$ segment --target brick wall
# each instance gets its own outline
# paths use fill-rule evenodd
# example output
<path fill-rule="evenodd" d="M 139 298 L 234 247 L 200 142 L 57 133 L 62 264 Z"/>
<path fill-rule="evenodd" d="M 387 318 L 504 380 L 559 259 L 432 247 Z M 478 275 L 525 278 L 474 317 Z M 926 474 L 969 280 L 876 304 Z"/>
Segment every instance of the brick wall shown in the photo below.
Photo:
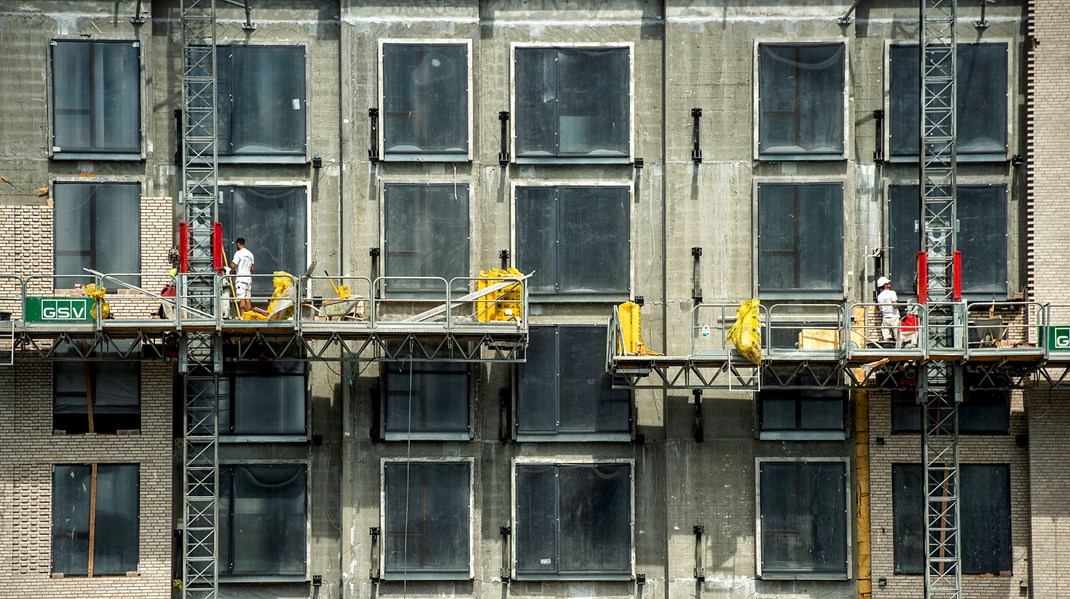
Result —
<path fill-rule="evenodd" d="M 141 389 L 141 433 L 130 435 L 54 435 L 52 428 L 52 372 L 46 363 L 24 363 L 14 367 L 0 367 L 0 573 L 0 597 L 83 597 L 106 598 L 166 597 L 171 587 L 172 389 L 172 365 L 145 361 L 142 366 Z M 100 463 L 139 463 L 140 478 L 140 560 L 137 577 L 51 578 L 51 466 L 62 463 L 73 464 Z"/>

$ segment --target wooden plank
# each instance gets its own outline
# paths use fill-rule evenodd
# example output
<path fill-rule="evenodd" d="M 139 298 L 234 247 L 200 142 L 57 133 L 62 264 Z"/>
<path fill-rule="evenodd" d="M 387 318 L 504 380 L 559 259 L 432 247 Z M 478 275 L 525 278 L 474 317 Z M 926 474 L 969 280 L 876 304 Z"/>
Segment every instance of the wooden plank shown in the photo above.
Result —
<path fill-rule="evenodd" d="M 88 433 L 95 433 L 95 424 L 93 408 L 92 381 L 92 363 L 88 361 L 84 361 L 84 368 L 86 395 L 88 426 Z M 87 342 L 83 339 L 83 353 L 88 351 Z"/>
<path fill-rule="evenodd" d="M 88 576 L 92 577 L 94 573 L 95 532 L 96 514 L 97 486 L 97 464 L 93 463 L 91 467 L 90 515 L 89 528 L 88 563 Z"/>

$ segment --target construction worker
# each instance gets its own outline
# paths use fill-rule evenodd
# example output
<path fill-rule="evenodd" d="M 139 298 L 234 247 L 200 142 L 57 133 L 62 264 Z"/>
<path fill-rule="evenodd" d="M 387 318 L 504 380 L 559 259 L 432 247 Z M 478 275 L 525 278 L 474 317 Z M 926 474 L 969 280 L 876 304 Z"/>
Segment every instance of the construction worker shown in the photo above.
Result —
<path fill-rule="evenodd" d="M 236 297 L 239 301 L 239 312 L 245 312 L 252 309 L 251 296 L 252 275 L 255 271 L 255 262 L 253 253 L 245 247 L 245 238 L 239 237 L 234 242 L 237 248 L 229 265 L 236 275 L 235 282 Z"/>
<path fill-rule="evenodd" d="M 883 276 L 877 279 L 877 286 L 880 290 L 877 296 L 877 302 L 881 311 L 882 319 L 881 325 L 882 343 L 894 343 L 898 338 L 900 322 L 898 299 L 896 292 L 891 289 L 891 280 Z"/>

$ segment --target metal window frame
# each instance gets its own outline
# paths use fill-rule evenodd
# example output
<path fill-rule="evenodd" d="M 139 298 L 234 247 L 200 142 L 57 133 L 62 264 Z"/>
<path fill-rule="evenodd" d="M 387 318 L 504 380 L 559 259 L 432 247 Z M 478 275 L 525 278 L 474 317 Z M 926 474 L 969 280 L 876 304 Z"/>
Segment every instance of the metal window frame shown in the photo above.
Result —
<path fill-rule="evenodd" d="M 755 557 L 756 577 L 765 580 L 816 580 L 845 581 L 851 579 L 853 572 L 853 548 L 852 495 L 851 491 L 852 481 L 849 457 L 818 457 L 755 457 Z M 785 463 L 796 464 L 803 463 L 841 463 L 844 470 L 845 483 L 844 487 L 845 499 L 844 519 L 845 525 L 845 550 L 846 562 L 843 574 L 821 573 L 791 573 L 765 572 L 763 566 L 762 537 L 761 466 L 766 463 Z"/>
<path fill-rule="evenodd" d="M 100 461 L 86 462 L 53 462 L 50 469 L 52 474 L 50 482 L 51 488 L 50 498 L 51 502 L 49 520 L 49 573 L 53 575 L 57 574 L 79 580 L 106 578 L 127 578 L 130 574 L 88 574 L 84 576 L 55 572 L 55 555 L 54 538 L 51 531 L 52 525 L 51 519 L 57 503 L 56 497 L 55 466 L 83 466 L 93 468 L 103 465 L 114 466 L 132 466 L 136 474 L 136 491 L 137 503 L 135 519 L 138 528 L 137 533 L 139 545 L 136 575 L 141 576 L 141 555 L 140 546 L 142 529 L 141 520 L 142 497 L 141 492 L 141 462 L 104 462 Z M 94 520 L 92 511 L 96 502 L 91 496 L 90 513 L 90 521 Z M 96 537 L 95 529 L 91 529 L 89 533 L 92 537 Z M 95 486 L 90 492 L 91 494 L 97 492 Z"/>
<path fill-rule="evenodd" d="M 630 164 L 634 162 L 636 149 L 635 114 L 635 42 L 606 43 L 598 42 L 563 42 L 557 43 L 535 42 L 511 42 L 509 53 L 509 73 L 510 107 L 509 132 L 512 151 L 512 164 Z M 516 52 L 518 48 L 555 49 L 624 49 L 628 50 L 629 66 L 628 88 L 629 100 L 629 117 L 628 150 L 626 156 L 570 156 L 518 157 L 517 146 L 516 117 L 517 103 Z"/>
<path fill-rule="evenodd" d="M 217 427 L 219 431 L 219 444 L 251 443 L 305 443 L 311 439 L 311 370 L 307 361 L 305 364 L 305 372 L 300 374 L 292 373 L 282 373 L 271 376 L 300 377 L 304 379 L 303 391 L 304 413 L 304 433 L 236 433 L 230 432 L 234 425 L 235 403 L 235 384 L 238 378 L 259 376 L 254 374 L 237 374 L 232 370 L 219 375 L 220 382 L 226 379 L 230 396 L 230 421 L 224 423 L 221 418 Z"/>
<path fill-rule="evenodd" d="M 613 458 L 601 459 L 588 455 L 559 455 L 551 458 L 536 456 L 519 456 L 512 458 L 510 465 L 510 486 L 511 490 L 510 517 L 513 539 L 510 545 L 510 567 L 513 580 L 526 581 L 597 581 L 630 580 L 635 579 L 636 569 L 635 531 L 636 527 L 635 499 L 636 477 L 635 459 L 629 458 Z M 609 465 L 625 464 L 629 466 L 630 481 L 629 513 L 630 543 L 630 572 L 626 574 L 571 573 L 567 574 L 520 574 L 517 570 L 517 550 L 520 540 L 520 531 L 518 525 L 517 502 L 518 498 L 517 475 L 518 466 L 538 465 L 559 467 L 564 466 L 595 466 L 604 464 Z"/>
<path fill-rule="evenodd" d="M 410 433 L 395 431 L 387 431 L 386 424 L 389 389 L 387 384 L 388 374 L 388 365 L 392 362 L 385 362 L 383 367 L 380 367 L 378 377 L 381 391 L 379 399 L 381 406 L 378 425 L 384 441 L 469 441 L 474 439 L 474 430 L 473 426 L 474 418 L 472 395 L 476 380 L 476 369 L 472 368 L 470 364 L 466 366 L 467 393 L 465 397 L 466 409 L 468 420 L 467 432 L 444 432 L 414 431 Z M 422 363 L 410 362 L 410 364 L 428 364 Z M 405 363 L 404 359 L 398 362 Z"/>
<path fill-rule="evenodd" d="M 53 204 L 52 227 L 55 234 L 55 208 L 56 186 L 69 184 L 92 185 L 138 185 L 138 230 L 136 236 L 136 242 L 138 250 L 138 271 L 143 272 L 142 260 L 144 256 L 141 249 L 144 244 L 142 240 L 141 202 L 145 197 L 145 183 L 140 176 L 126 177 L 109 177 L 88 179 L 84 177 L 65 175 L 61 176 L 53 176 L 49 182 L 49 198 Z M 52 246 L 53 250 L 52 265 L 52 272 L 55 273 L 57 251 L 56 250 L 56 235 L 53 234 Z M 93 252 L 90 248 L 90 258 L 94 257 Z M 117 290 L 113 286 L 111 294 Z M 55 280 L 52 287 L 55 288 Z"/>
<path fill-rule="evenodd" d="M 475 457 L 421 457 L 409 458 L 395 457 L 393 458 L 381 458 L 379 470 L 380 480 L 380 492 L 379 497 L 380 513 L 379 520 L 383 549 L 380 553 L 378 567 L 384 580 L 395 581 L 434 580 L 473 580 L 475 576 L 474 565 L 476 539 L 475 494 L 475 480 L 476 476 Z M 386 486 L 386 466 L 393 463 L 454 464 L 467 464 L 469 468 L 468 506 L 469 510 L 469 541 L 468 570 L 466 574 L 425 571 L 417 573 L 397 574 L 389 574 L 386 567 L 387 519 Z"/>
<path fill-rule="evenodd" d="M 471 162 L 473 158 L 474 136 L 473 120 L 474 116 L 473 42 L 470 38 L 459 39 L 441 38 L 380 38 L 378 42 L 377 71 L 378 75 L 377 94 L 381 122 L 378 128 L 378 142 L 383 162 L 413 162 L 446 163 Z M 385 97 L 384 48 L 389 45 L 461 46 L 466 48 L 467 133 L 465 153 L 431 152 L 391 152 L 386 149 L 385 142 L 386 117 L 385 110 Z"/>

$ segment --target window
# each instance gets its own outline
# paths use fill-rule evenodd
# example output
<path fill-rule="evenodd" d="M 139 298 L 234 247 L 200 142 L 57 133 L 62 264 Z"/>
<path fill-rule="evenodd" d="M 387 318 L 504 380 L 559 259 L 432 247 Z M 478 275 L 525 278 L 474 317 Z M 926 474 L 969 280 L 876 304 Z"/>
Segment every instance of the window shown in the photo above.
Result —
<path fill-rule="evenodd" d="M 135 464 L 94 464 L 60 465 L 53 465 L 52 516 L 52 554 L 51 573 L 67 576 L 122 576 L 139 569 L 139 466 Z"/>
<path fill-rule="evenodd" d="M 843 43 L 813 44 L 758 44 L 759 118 L 758 152 L 761 159 L 842 159 L 844 154 L 844 130 L 845 48 Z"/>
<path fill-rule="evenodd" d="M 236 366 L 228 376 L 220 378 L 219 399 L 219 424 L 221 434 L 239 437 L 248 436 L 299 436 L 302 441 L 306 434 L 306 395 L 307 379 L 305 362 L 271 361 L 260 364 L 243 364 Z"/>
<path fill-rule="evenodd" d="M 469 273 L 469 198 L 468 184 L 451 184 L 427 185 L 389 184 L 384 186 L 384 217 L 385 274 L 391 277 L 439 277 L 449 281 L 456 277 L 467 277 Z M 387 290 L 404 292 L 431 291 L 446 292 L 442 282 L 422 280 L 387 280 Z M 452 287 L 456 291 L 467 291 L 468 282 L 461 280 Z"/>
<path fill-rule="evenodd" d="M 273 290 L 271 273 L 282 270 L 300 278 L 307 269 L 307 187 L 221 187 L 223 200 L 218 209 L 218 216 L 223 228 L 229 260 L 237 249 L 231 243 L 238 237 L 243 237 L 255 258 L 255 269 L 252 288 L 253 299 L 271 296 Z"/>
<path fill-rule="evenodd" d="M 1005 160 L 1007 147 L 1008 48 L 1006 44 L 958 44 L 957 51 L 956 151 L 959 160 Z M 917 161 L 920 145 L 920 73 L 919 45 L 897 45 L 890 47 L 890 154 L 892 159 Z"/>
<path fill-rule="evenodd" d="M 389 579 L 419 578 L 428 579 L 467 579 L 471 577 L 471 499 L 472 495 L 471 462 L 419 462 L 389 461 L 384 464 L 384 576 Z"/>
<path fill-rule="evenodd" d="M 977 299 L 1006 298 L 1008 287 L 1008 213 L 1007 190 L 1004 185 L 957 185 L 957 249 L 962 252 L 962 279 L 963 293 Z M 918 185 L 891 185 L 889 189 L 889 233 L 891 280 L 899 295 L 916 296 L 917 254 L 920 250 L 920 193 Z"/>
<path fill-rule="evenodd" d="M 91 433 L 114 434 L 120 431 L 135 431 L 140 429 L 140 366 L 138 362 L 109 360 L 92 362 L 56 361 L 53 365 L 54 406 L 53 411 L 53 429 L 70 434 Z"/>
<path fill-rule="evenodd" d="M 382 68 L 383 146 L 387 160 L 467 160 L 469 152 L 469 43 L 418 43 L 382 42 Z"/>
<path fill-rule="evenodd" d="M 844 579 L 848 577 L 847 481 L 846 464 L 842 461 L 816 461 L 782 462 L 759 460 L 759 495 L 758 499 L 760 520 L 759 543 L 760 576 L 769 579 Z"/>
<path fill-rule="evenodd" d="M 82 268 L 90 268 L 104 273 L 128 274 L 119 278 L 131 284 L 139 285 L 140 259 L 140 186 L 135 183 L 67 183 L 55 182 L 53 190 L 55 273 L 60 276 L 55 283 L 56 288 L 72 288 L 77 284 L 92 283 L 93 279 Z"/>
<path fill-rule="evenodd" d="M 516 232 L 517 268 L 525 273 L 536 272 L 530 280 L 530 293 L 537 294 L 612 294 L 616 296 L 627 296 L 630 285 L 630 188 L 623 186 L 516 187 Z"/>
<path fill-rule="evenodd" d="M 517 435 L 530 440 L 562 434 L 590 434 L 613 435 L 620 440 L 629 440 L 631 421 L 631 395 L 628 390 L 612 389 L 611 377 L 605 370 L 606 327 L 602 326 L 539 326 L 530 328 L 527 361 L 517 366 Z"/>
<path fill-rule="evenodd" d="M 305 48 L 298 46 L 239 45 L 220 45 L 217 49 L 217 151 L 219 156 L 249 157 L 258 162 L 290 156 L 303 163 L 306 151 L 306 99 Z"/>
<path fill-rule="evenodd" d="M 221 467 L 219 475 L 220 493 L 219 516 L 219 573 L 221 577 L 263 577 L 290 576 L 304 578 L 306 571 L 307 539 L 307 478 L 305 465 L 291 464 L 268 465 L 230 465 Z"/>
<path fill-rule="evenodd" d="M 990 389 L 964 389 L 963 401 L 959 406 L 959 432 L 965 434 L 1005 434 L 1009 432 L 1010 416 L 1010 390 Z M 913 390 L 892 390 L 892 429 L 894 433 L 921 433 L 922 409 L 917 402 L 917 392 Z"/>
<path fill-rule="evenodd" d="M 799 293 L 811 292 L 842 293 L 843 283 L 843 185 L 839 183 L 758 183 L 758 293 L 780 292 Z"/>
<path fill-rule="evenodd" d="M 793 390 L 762 390 L 759 395 L 761 439 L 844 439 L 844 429 L 845 393 L 840 391 Z"/>
<path fill-rule="evenodd" d="M 462 363 L 402 362 L 390 362 L 385 365 L 384 374 L 386 408 L 385 413 L 386 439 L 469 439 L 469 379 L 468 366 Z"/>
<path fill-rule="evenodd" d="M 52 97 L 53 105 L 52 142 L 54 158 L 81 158 L 83 154 L 93 154 L 92 159 L 140 160 L 140 41 L 52 40 Z"/>
<path fill-rule="evenodd" d="M 521 578 L 559 578 L 586 579 L 630 577 L 632 569 L 632 512 L 631 465 L 619 463 L 597 464 L 516 464 L 515 560 L 517 576 Z"/>
<path fill-rule="evenodd" d="M 963 574 L 1009 574 L 1012 569 L 1011 521 L 1009 465 L 960 465 L 959 528 Z M 923 574 L 925 566 L 925 492 L 922 466 L 918 464 L 894 464 L 892 470 L 893 490 L 894 568 L 896 574 Z"/>
<path fill-rule="evenodd" d="M 630 47 L 516 47 L 514 51 L 515 71 L 515 118 L 516 154 L 519 161 L 525 158 L 573 158 L 584 157 L 625 161 L 630 161 L 630 93 Z"/>

